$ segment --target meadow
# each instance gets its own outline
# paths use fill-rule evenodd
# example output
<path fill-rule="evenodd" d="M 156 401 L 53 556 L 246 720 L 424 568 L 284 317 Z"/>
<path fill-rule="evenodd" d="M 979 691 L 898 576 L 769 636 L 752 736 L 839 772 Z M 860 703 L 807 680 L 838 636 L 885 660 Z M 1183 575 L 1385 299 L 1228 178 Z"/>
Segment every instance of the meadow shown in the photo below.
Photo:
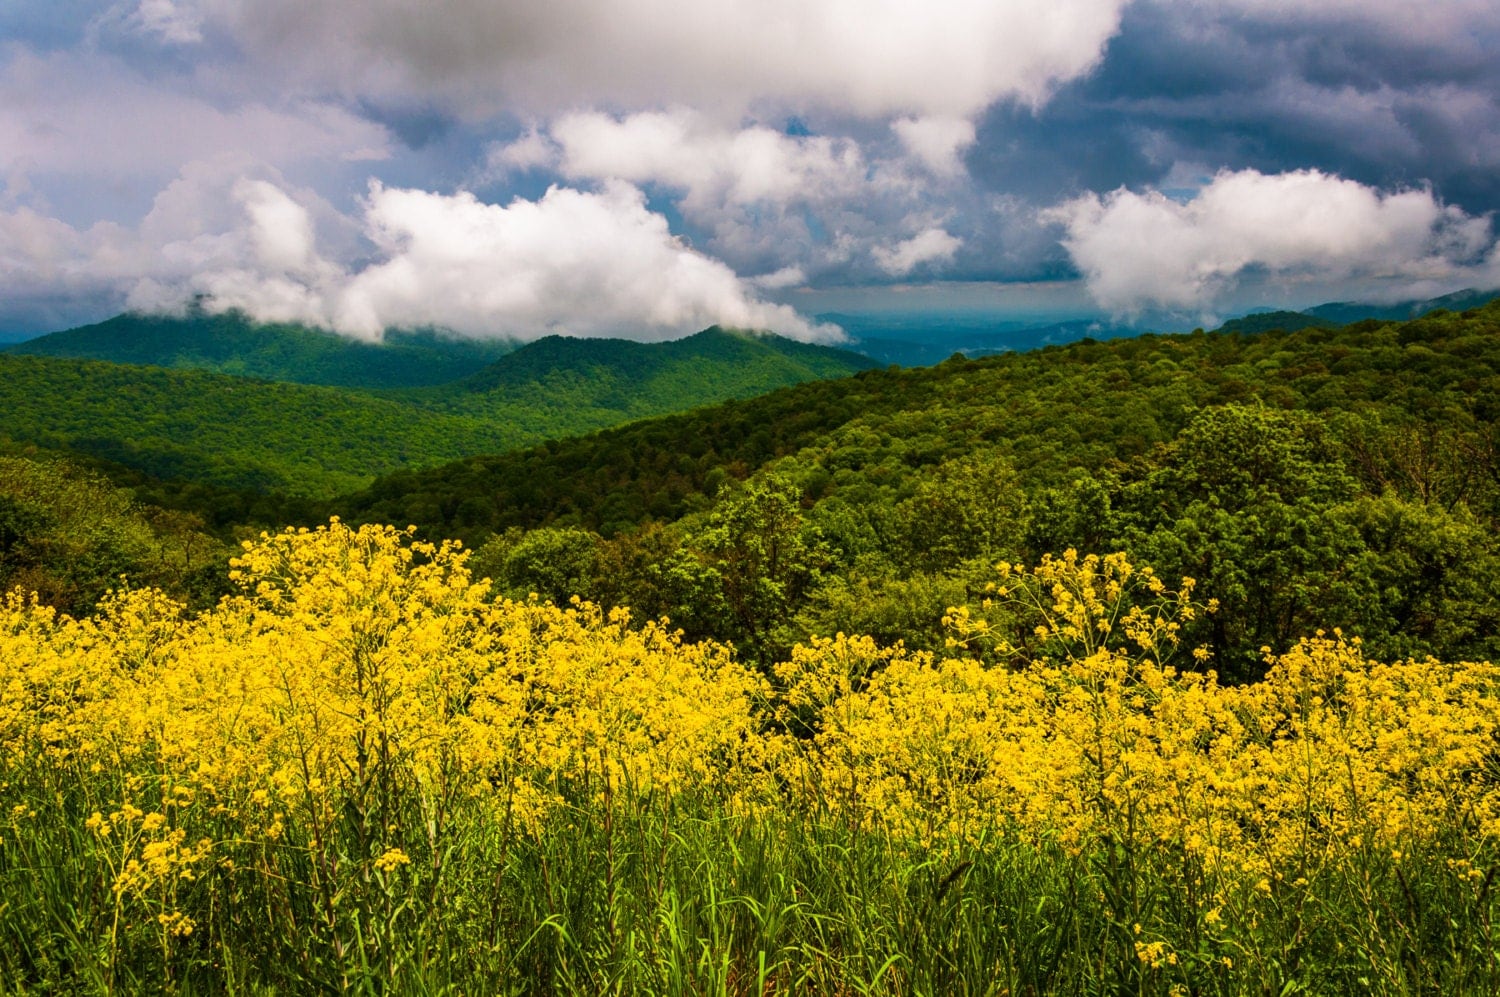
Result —
<path fill-rule="evenodd" d="M 1218 610 L 1189 579 L 1165 579 L 1117 554 L 1058 553 L 1031 564 L 998 564 L 983 598 L 949 610 L 945 649 L 919 652 L 848 634 L 807 640 L 769 668 L 620 609 L 495 597 L 456 544 L 428 544 L 399 529 L 332 523 L 248 540 L 230 566 L 233 594 L 196 616 L 154 588 L 117 591 L 89 617 L 71 618 L 14 591 L 0 607 L 0 992 L 10 993 L 1457 994 L 1500 993 L 1495 870 L 1500 854 L 1500 670 L 1490 662 L 1371 661 L 1354 636 L 1314 633 L 1266 660 L 1260 680 L 1221 684 L 1207 652 L 1184 644 L 1192 622 Z"/>

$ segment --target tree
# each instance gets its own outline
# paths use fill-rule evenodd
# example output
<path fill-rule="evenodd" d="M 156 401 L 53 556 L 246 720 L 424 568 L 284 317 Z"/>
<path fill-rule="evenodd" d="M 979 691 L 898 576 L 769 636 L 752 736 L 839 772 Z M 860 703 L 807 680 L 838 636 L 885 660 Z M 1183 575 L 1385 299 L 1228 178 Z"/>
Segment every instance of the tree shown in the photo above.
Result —
<path fill-rule="evenodd" d="M 490 575 L 504 594 L 522 599 L 532 593 L 560 605 L 565 605 L 575 596 L 593 599 L 600 540 L 595 533 L 574 527 L 544 527 L 523 533 L 516 529 L 493 538 L 476 553 L 474 569 L 478 575 Z"/>
<path fill-rule="evenodd" d="M 767 666 L 775 653 L 774 630 L 788 623 L 816 580 L 827 558 L 818 532 L 803 521 L 800 490 L 787 479 L 772 473 L 721 493 L 703 526 L 687 535 L 686 546 L 696 550 L 718 577 L 725 615 L 720 635 L 740 642 L 751 658 Z"/>
<path fill-rule="evenodd" d="M 1023 540 L 1029 517 L 1028 499 L 1009 460 L 990 449 L 939 465 L 934 473 L 919 483 L 913 495 L 896 506 L 896 520 L 904 548 L 904 559 L 915 571 L 938 572 L 956 567 L 963 562 L 978 558 L 992 559 L 1014 557 Z"/>
<path fill-rule="evenodd" d="M 1138 562 L 1152 565 L 1162 577 L 1191 577 L 1197 580 L 1196 597 L 1218 601 L 1219 611 L 1200 620 L 1192 636 L 1208 645 L 1221 672 L 1236 679 L 1258 675 L 1264 646 L 1280 651 L 1311 631 L 1351 623 L 1361 602 L 1368 597 L 1368 580 L 1353 569 L 1366 547 L 1358 531 L 1339 509 L 1357 494 L 1357 485 L 1342 465 L 1318 418 L 1306 413 L 1233 405 L 1202 410 L 1168 448 L 1163 463 L 1123 491 L 1124 545 Z"/>

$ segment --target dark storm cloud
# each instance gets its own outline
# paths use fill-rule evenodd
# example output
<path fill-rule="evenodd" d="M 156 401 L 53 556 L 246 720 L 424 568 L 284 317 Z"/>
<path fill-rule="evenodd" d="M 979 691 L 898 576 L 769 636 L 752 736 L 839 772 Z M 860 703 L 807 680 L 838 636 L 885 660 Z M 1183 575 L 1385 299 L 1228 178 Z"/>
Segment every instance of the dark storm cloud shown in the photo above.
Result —
<path fill-rule="evenodd" d="M 1306 20 L 1273 22 L 1194 5 L 1138 4 L 1130 7 L 1096 72 L 1067 86 L 1038 111 L 998 104 L 984 118 L 967 164 L 978 181 L 987 187 L 1048 201 L 1091 190 L 1160 184 L 1178 164 L 1218 170 L 1255 169 L 1267 173 L 1316 168 L 1381 188 L 1430 184 L 1437 197 L 1479 214 L 1500 208 L 1500 65 L 1486 54 L 1500 48 L 1492 24 L 1477 24 L 1469 39 L 1436 41 L 1377 22 L 1346 18 L 1310 25 Z"/>

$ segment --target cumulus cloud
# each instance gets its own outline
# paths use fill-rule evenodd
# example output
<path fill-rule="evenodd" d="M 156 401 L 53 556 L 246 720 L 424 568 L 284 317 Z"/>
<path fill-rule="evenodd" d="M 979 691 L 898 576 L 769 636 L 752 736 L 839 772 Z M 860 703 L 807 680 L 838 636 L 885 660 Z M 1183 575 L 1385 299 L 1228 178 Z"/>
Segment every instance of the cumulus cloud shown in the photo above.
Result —
<path fill-rule="evenodd" d="M 894 277 L 906 276 L 921 266 L 952 259 L 963 242 L 940 227 L 931 227 L 908 239 L 888 247 L 876 246 L 872 252 L 878 266 L 887 274 Z"/>
<path fill-rule="evenodd" d="M 793 136 L 762 126 L 725 128 L 686 108 L 665 112 L 643 112 L 619 118 L 596 112 L 565 114 L 547 129 L 554 152 L 551 165 L 569 179 L 618 179 L 637 184 L 656 183 L 684 191 L 684 210 L 706 214 L 724 208 L 764 201 L 782 204 L 822 200 L 847 194 L 865 183 L 866 165 L 860 149 L 854 141 L 818 136 Z M 537 155 L 538 139 L 534 132 L 505 148 L 499 156 L 511 162 L 526 162 Z"/>
<path fill-rule="evenodd" d="M 1220 173 L 1190 200 L 1179 203 L 1156 191 L 1137 193 L 1122 188 L 1103 197 L 1090 193 L 1059 206 L 1047 218 L 1065 227 L 1063 243 L 1099 305 L 1127 314 L 1151 306 L 1173 309 L 1208 309 L 1249 274 L 1263 274 L 1283 284 L 1370 279 L 1399 288 L 1424 288 L 1500 279 L 1490 221 L 1442 204 L 1426 189 L 1386 192 L 1311 169 L 1272 175 L 1247 170 Z"/>
<path fill-rule="evenodd" d="M 976 141 L 976 131 L 972 122 L 962 118 L 928 117 L 924 118 L 903 118 L 893 122 L 892 128 L 908 152 L 920 160 L 934 173 L 940 176 L 954 176 L 963 172 L 961 153 Z"/>
<path fill-rule="evenodd" d="M 555 186 L 537 201 L 516 200 L 505 206 L 484 204 L 465 192 L 452 196 L 375 186 L 366 205 L 367 225 L 385 260 L 356 273 L 339 294 L 332 318 L 334 327 L 356 334 L 377 334 L 383 327 L 434 324 L 471 336 L 504 335 L 531 338 L 552 333 L 580 336 L 624 335 L 646 339 L 674 338 L 715 323 L 774 331 L 801 339 L 838 339 L 836 328 L 813 325 L 789 308 L 759 301 L 728 266 L 690 249 L 672 236 L 665 218 L 648 210 L 641 190 L 624 182 L 610 182 L 596 193 Z"/>
<path fill-rule="evenodd" d="M 135 230 L 106 222 L 81 230 L 27 208 L 0 214 L 0 295 L 14 288 L 52 288 L 63 294 L 115 292 L 129 308 L 172 312 L 195 300 L 210 310 L 238 309 L 260 320 L 302 322 L 373 340 L 390 327 L 436 326 L 473 337 L 616 336 L 647 340 L 675 338 L 716 323 L 771 331 L 806 340 L 837 340 L 839 329 L 810 322 L 786 306 L 766 302 L 728 266 L 687 246 L 670 232 L 666 218 L 649 210 L 639 188 L 613 181 L 594 193 L 556 186 L 539 199 L 489 205 L 466 193 L 450 195 L 372 184 L 357 222 L 365 240 L 361 251 L 349 243 L 354 220 L 341 217 L 313 193 L 293 187 L 272 170 L 233 176 L 230 159 L 194 165 L 158 196 L 151 212 Z M 766 286 L 778 286 L 792 274 L 781 274 Z"/>
<path fill-rule="evenodd" d="M 878 117 L 900 114 L 970 116 L 1002 98 L 1038 103 L 1057 85 L 1088 71 L 1117 27 L 1124 0 L 889 0 L 876 4 L 850 0 L 561 0 L 544 4 L 451 0 L 415 5 L 402 0 L 196 0 L 192 7 L 239 38 L 260 57 L 309 79 L 357 93 L 419 91 L 468 113 L 490 114 L 497 106 L 546 114 L 581 105 L 639 108 L 669 104 L 690 93 L 701 104 L 736 109 L 763 101 Z"/>

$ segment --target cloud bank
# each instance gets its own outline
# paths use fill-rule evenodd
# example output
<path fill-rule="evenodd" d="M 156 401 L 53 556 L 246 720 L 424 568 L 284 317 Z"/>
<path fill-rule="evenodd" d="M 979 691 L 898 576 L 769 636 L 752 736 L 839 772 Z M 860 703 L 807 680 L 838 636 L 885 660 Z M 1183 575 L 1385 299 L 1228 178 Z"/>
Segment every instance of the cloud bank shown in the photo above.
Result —
<path fill-rule="evenodd" d="M 694 251 L 673 236 L 664 217 L 648 210 L 641 190 L 622 182 L 611 182 L 595 193 L 553 186 L 539 201 L 517 200 L 506 206 L 486 205 L 467 193 L 450 196 L 374 186 L 366 205 L 366 225 L 384 260 L 352 275 L 334 297 L 331 326 L 341 331 L 370 336 L 387 327 L 433 324 L 473 336 L 502 334 L 527 339 L 553 333 L 581 336 L 627 335 L 645 339 L 675 338 L 715 323 L 773 331 L 802 340 L 840 339 L 837 328 L 812 325 L 789 307 L 764 303 L 726 265 Z"/>
<path fill-rule="evenodd" d="M 1486 286 L 1500 279 L 1500 265 L 1489 220 L 1440 203 L 1428 189 L 1385 192 L 1309 169 L 1270 176 L 1247 170 L 1221 173 L 1189 200 L 1180 203 L 1153 189 L 1139 194 L 1122 188 L 1107 195 L 1087 194 L 1059 206 L 1048 217 L 1065 228 L 1063 244 L 1085 278 L 1089 293 L 1103 306 L 1118 313 L 1135 313 L 1149 307 L 1189 310 L 1209 310 L 1250 274 L 1282 283 L 1355 279 L 1390 283 L 1402 297 L 1421 287 L 1445 287 L 1471 280 Z"/>
<path fill-rule="evenodd" d="M 126 306 L 143 311 L 177 311 L 193 300 L 212 311 L 237 309 L 261 321 L 301 322 L 361 338 L 377 340 L 386 328 L 434 326 L 472 337 L 617 336 L 646 340 L 678 338 L 715 323 L 776 332 L 807 341 L 838 341 L 839 329 L 810 322 L 788 307 L 766 302 L 725 264 L 696 252 L 671 233 L 666 218 L 649 210 L 641 190 L 624 182 L 608 182 L 595 192 L 553 186 L 541 198 L 494 206 L 463 192 L 451 195 L 372 184 L 357 220 L 340 216 L 310 191 L 297 189 L 269 170 L 248 178 L 231 162 L 198 165 L 163 192 L 138 230 L 105 223 L 82 231 L 27 209 L 0 215 L 0 286 L 39 282 L 68 285 L 73 292 L 120 293 Z M 325 254 L 330 247 L 351 246 L 350 229 L 358 227 L 373 258 L 358 264 Z"/>

